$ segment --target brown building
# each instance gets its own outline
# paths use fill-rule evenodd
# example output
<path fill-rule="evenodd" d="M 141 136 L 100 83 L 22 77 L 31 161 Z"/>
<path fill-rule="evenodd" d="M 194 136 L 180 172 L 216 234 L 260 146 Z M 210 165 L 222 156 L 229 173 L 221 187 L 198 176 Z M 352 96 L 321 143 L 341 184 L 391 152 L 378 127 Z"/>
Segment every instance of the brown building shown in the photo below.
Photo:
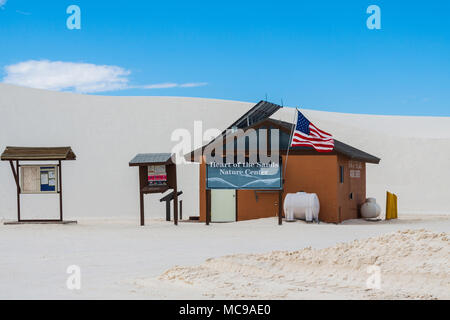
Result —
<path fill-rule="evenodd" d="M 282 200 L 287 193 L 295 193 L 301 191 L 317 194 L 320 202 L 319 221 L 338 223 L 344 220 L 353 219 L 360 217 L 360 207 L 366 199 L 366 163 L 378 164 L 381 159 L 336 140 L 333 152 L 320 153 L 309 147 L 294 147 L 289 149 L 287 165 L 282 188 Z M 205 221 L 207 216 L 207 208 L 210 212 L 212 222 L 238 221 L 277 216 L 279 208 L 279 190 L 206 190 L 206 168 L 205 157 L 195 159 L 193 151 L 190 155 L 190 160 L 200 162 L 200 221 Z M 282 159 L 282 170 L 285 169 L 286 156 L 293 124 L 267 118 L 277 110 L 268 112 L 251 123 L 246 115 L 230 127 L 239 127 L 239 121 L 243 119 L 247 119 L 248 126 L 240 126 L 244 131 L 250 128 L 256 129 L 279 130 L 279 153 Z M 253 108 L 259 109 L 262 103 L 267 102 L 261 102 Z"/>

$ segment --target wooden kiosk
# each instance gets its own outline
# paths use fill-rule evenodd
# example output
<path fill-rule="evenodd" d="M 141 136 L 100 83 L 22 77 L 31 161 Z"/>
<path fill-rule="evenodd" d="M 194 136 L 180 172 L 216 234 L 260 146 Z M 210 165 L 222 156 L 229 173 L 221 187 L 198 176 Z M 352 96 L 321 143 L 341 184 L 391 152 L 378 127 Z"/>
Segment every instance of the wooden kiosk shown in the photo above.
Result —
<path fill-rule="evenodd" d="M 17 222 L 5 222 L 5 224 L 42 223 L 76 223 L 76 221 L 63 221 L 63 215 L 62 192 L 62 172 L 61 165 L 63 160 L 76 160 L 76 156 L 70 147 L 6 147 L 1 156 L 1 161 L 9 161 L 17 189 Z M 58 219 L 22 219 L 21 215 L 20 198 L 21 194 L 53 194 L 59 194 L 60 214 Z M 34 162 L 35 161 L 47 161 L 58 162 L 55 164 L 20 164 L 20 161 Z"/>
<path fill-rule="evenodd" d="M 163 193 L 170 189 L 173 189 L 174 213 L 174 224 L 178 225 L 178 198 L 176 170 L 176 165 L 172 160 L 172 153 L 147 153 L 145 154 L 137 154 L 129 163 L 129 167 L 138 166 L 139 168 L 139 182 L 140 204 L 140 224 L 142 227 L 145 223 L 144 210 L 144 194 L 159 193 Z"/>

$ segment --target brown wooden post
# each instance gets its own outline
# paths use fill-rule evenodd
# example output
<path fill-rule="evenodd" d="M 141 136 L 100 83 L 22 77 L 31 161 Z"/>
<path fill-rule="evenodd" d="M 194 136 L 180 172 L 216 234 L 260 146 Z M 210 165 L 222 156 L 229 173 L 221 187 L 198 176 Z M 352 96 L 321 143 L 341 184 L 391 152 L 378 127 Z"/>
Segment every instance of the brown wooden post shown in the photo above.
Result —
<path fill-rule="evenodd" d="M 179 203 L 179 208 L 180 218 L 179 216 L 180 220 L 184 219 L 182 217 L 182 200 L 180 200 Z"/>
<path fill-rule="evenodd" d="M 62 192 L 62 163 L 60 159 L 58 162 L 58 167 L 59 189 L 59 193 L 60 211 L 60 221 L 63 221 L 63 209 Z"/>
<path fill-rule="evenodd" d="M 144 226 L 145 222 L 144 213 L 144 195 L 142 191 L 140 191 L 140 225 L 143 226 Z"/>
<path fill-rule="evenodd" d="M 281 190 L 279 191 L 278 208 L 278 224 L 281 225 L 282 225 L 282 198 L 283 190 Z"/>
<path fill-rule="evenodd" d="M 144 211 L 144 197 L 143 188 L 147 185 L 148 181 L 148 167 L 146 166 L 139 166 L 139 184 L 140 204 L 140 225 L 144 227 L 145 222 Z"/>
<path fill-rule="evenodd" d="M 11 161 L 9 161 L 12 172 L 16 183 L 16 186 L 20 188 L 20 185 L 18 177 L 14 166 L 13 161 L 9 160 Z"/>
<path fill-rule="evenodd" d="M 173 189 L 174 194 L 173 192 L 174 218 L 174 225 L 178 225 L 178 198 L 177 179 L 177 175 L 176 164 L 174 163 L 170 165 L 172 174 L 172 177 L 171 182 Z"/>
<path fill-rule="evenodd" d="M 19 169 L 19 162 L 17 159 L 16 164 L 16 168 L 17 186 L 17 197 L 18 221 L 21 221 L 20 210 L 20 195 L 21 191 L 20 189 L 20 185 L 19 180 L 20 182 Z M 12 162 L 11 163 L 12 165 Z"/>
<path fill-rule="evenodd" d="M 166 221 L 170 221 L 170 200 L 169 200 L 167 201 L 166 202 Z"/>
<path fill-rule="evenodd" d="M 235 220 L 236 222 L 239 221 L 238 208 L 239 201 L 238 196 L 238 190 L 235 190 Z"/>
<path fill-rule="evenodd" d="M 177 225 L 178 223 L 178 201 L 177 188 L 175 188 L 174 193 L 174 224 Z"/>
<path fill-rule="evenodd" d="M 211 192 L 210 190 L 206 190 L 206 225 L 209 225 L 211 218 Z"/>

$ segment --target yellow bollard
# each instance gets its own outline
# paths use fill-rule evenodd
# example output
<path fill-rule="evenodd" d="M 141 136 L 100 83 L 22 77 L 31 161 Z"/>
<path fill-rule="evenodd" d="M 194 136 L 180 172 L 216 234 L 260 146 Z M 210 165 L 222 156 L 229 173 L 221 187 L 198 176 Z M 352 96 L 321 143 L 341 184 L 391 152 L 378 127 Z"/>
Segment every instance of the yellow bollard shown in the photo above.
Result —
<path fill-rule="evenodd" d="M 399 218 L 398 217 L 397 198 L 398 197 L 394 194 L 389 192 L 387 192 L 386 197 L 386 220 L 395 219 Z"/>

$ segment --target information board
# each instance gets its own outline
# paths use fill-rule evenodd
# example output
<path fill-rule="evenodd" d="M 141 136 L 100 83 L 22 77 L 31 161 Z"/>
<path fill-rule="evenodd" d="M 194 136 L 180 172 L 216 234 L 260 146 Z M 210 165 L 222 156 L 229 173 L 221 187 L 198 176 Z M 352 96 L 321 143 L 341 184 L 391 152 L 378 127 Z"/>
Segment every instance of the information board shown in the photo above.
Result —
<path fill-rule="evenodd" d="M 163 185 L 167 184 L 167 177 L 166 166 L 164 165 L 152 165 L 148 166 L 148 185 L 151 186 L 159 185 Z"/>
<path fill-rule="evenodd" d="M 57 171 L 57 166 L 47 165 L 24 165 L 20 167 L 21 171 L 21 193 L 54 193 L 58 192 Z"/>

